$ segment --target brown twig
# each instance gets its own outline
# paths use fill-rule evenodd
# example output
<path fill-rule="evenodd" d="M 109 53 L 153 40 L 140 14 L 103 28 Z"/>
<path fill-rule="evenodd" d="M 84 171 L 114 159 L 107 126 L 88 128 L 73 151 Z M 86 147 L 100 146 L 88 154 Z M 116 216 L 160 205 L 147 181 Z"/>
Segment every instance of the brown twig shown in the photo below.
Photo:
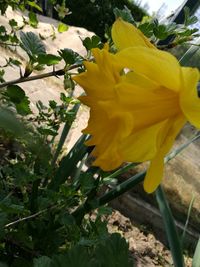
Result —
<path fill-rule="evenodd" d="M 21 77 L 17 79 L 2 83 L 1 85 L 0 83 L 0 88 L 6 87 L 6 86 L 10 85 L 17 84 L 30 81 L 41 79 L 53 76 L 62 76 L 68 71 L 76 68 L 82 66 L 79 64 L 75 64 L 66 69 L 54 70 L 50 72 L 37 75 L 26 77 Z"/>

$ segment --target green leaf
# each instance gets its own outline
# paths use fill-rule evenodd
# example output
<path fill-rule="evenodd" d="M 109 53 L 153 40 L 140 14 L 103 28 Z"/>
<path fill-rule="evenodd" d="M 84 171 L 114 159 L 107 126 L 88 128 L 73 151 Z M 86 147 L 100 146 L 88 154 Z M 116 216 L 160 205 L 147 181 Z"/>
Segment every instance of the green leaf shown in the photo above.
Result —
<path fill-rule="evenodd" d="M 8 131 L 15 135 L 16 136 L 23 136 L 25 131 L 24 125 L 21 123 L 19 121 L 13 113 L 9 110 L 4 108 L 0 108 L 0 128 L 2 128 L 6 131 Z"/>
<path fill-rule="evenodd" d="M 27 4 L 32 7 L 36 9 L 41 12 L 43 11 L 41 7 L 40 6 L 35 3 L 37 2 L 32 1 L 28 1 Z"/>
<path fill-rule="evenodd" d="M 9 21 L 9 25 L 13 28 L 18 26 L 18 24 L 16 20 L 12 19 L 10 20 Z"/>
<path fill-rule="evenodd" d="M 200 267 L 200 237 L 199 240 L 197 244 L 193 258 L 192 265 L 192 267 Z"/>
<path fill-rule="evenodd" d="M 184 8 L 184 13 L 185 17 L 184 21 L 184 25 L 187 26 L 194 24 L 198 22 L 198 18 L 195 16 L 190 16 L 190 10 L 186 5 Z"/>
<path fill-rule="evenodd" d="M 181 247 L 180 239 L 178 235 L 176 225 L 166 198 L 163 190 L 160 185 L 156 191 L 156 197 L 159 207 L 164 223 L 169 245 L 172 254 L 173 262 L 175 267 L 184 267 L 183 251 Z"/>
<path fill-rule="evenodd" d="M 0 33 L 6 33 L 6 28 L 5 27 L 1 25 L 0 28 Z"/>
<path fill-rule="evenodd" d="M 13 58 L 9 58 L 7 65 L 8 64 L 12 66 L 13 65 L 19 67 L 22 63 L 19 61 Z"/>
<path fill-rule="evenodd" d="M 8 87 L 7 85 L 6 96 L 8 96 L 10 100 L 11 101 L 16 104 L 20 103 L 25 96 L 25 93 L 23 89 L 17 85 L 9 85 Z"/>
<path fill-rule="evenodd" d="M 55 256 L 53 259 L 52 266 L 50 267 L 67 267 L 65 266 L 74 267 L 94 267 L 90 263 L 90 258 L 85 248 L 80 246 L 77 246 L 69 250 L 68 254 L 64 256 L 64 255 Z"/>
<path fill-rule="evenodd" d="M 20 32 L 21 44 L 20 44 L 22 48 L 23 49 L 25 50 L 27 54 L 31 57 L 33 57 L 39 54 L 45 54 L 46 52 L 46 51 L 45 47 L 43 43 L 40 39 L 35 33 L 31 32 L 23 33 L 25 32 Z"/>
<path fill-rule="evenodd" d="M 6 80 L 2 77 L 5 75 L 5 70 L 3 69 L 1 70 L 0 71 L 0 83 L 6 82 L 4 81 Z"/>
<path fill-rule="evenodd" d="M 64 183 L 69 176 L 74 172 L 75 172 L 77 163 L 82 159 L 87 152 L 88 149 L 84 144 L 88 137 L 87 135 L 82 135 L 72 148 L 67 155 L 63 157 L 60 163 L 60 165 L 58 169 L 55 174 L 55 176 L 52 180 L 49 185 L 49 189 L 58 190 L 59 186 Z"/>
<path fill-rule="evenodd" d="M 58 28 L 58 32 L 61 33 L 67 31 L 69 28 L 69 26 L 63 23 L 59 23 Z"/>
<path fill-rule="evenodd" d="M 63 58 L 66 64 L 69 65 L 67 64 L 71 65 L 76 63 L 77 64 L 81 63 L 83 60 L 81 56 L 77 53 L 75 52 L 71 49 L 66 48 L 64 49 L 63 49 L 59 51 L 58 50 L 59 55 Z"/>
<path fill-rule="evenodd" d="M 134 22 L 134 18 L 133 17 L 130 9 L 129 9 L 125 6 L 123 10 L 116 8 L 114 8 L 113 12 L 116 18 L 120 17 L 125 21 L 132 23 Z"/>
<path fill-rule="evenodd" d="M 91 37 L 92 38 L 87 37 L 83 40 L 82 41 L 83 45 L 86 49 L 87 50 L 91 50 L 93 48 L 101 48 L 103 47 L 103 43 L 102 45 L 101 41 L 100 37 L 99 37 L 95 35 Z"/>
<path fill-rule="evenodd" d="M 28 17 L 29 15 L 29 25 L 35 28 L 37 28 L 38 24 L 38 21 L 37 16 L 34 12 L 30 11 Z"/>
<path fill-rule="evenodd" d="M 51 266 L 52 261 L 49 257 L 45 256 L 43 256 L 39 258 L 34 258 L 33 263 L 33 267 L 51 267 L 52 265 Z"/>
<path fill-rule="evenodd" d="M 144 35 L 150 38 L 153 34 L 153 30 L 155 26 L 155 24 L 153 23 L 145 22 L 147 23 L 140 24 L 138 28 L 144 33 Z"/>
<path fill-rule="evenodd" d="M 125 239 L 120 236 L 120 234 L 116 233 L 114 234 L 113 234 L 108 238 L 101 243 L 103 244 L 98 245 L 98 246 L 95 253 L 95 257 L 96 263 L 103 267 L 130 267 L 134 266 L 132 261 L 129 257 L 129 252 L 128 245 Z M 98 265 L 93 265 L 96 266 Z"/>
<path fill-rule="evenodd" d="M 57 64 L 61 61 L 62 58 L 58 56 L 51 54 L 39 54 L 37 58 L 38 63 L 43 65 L 47 65 L 49 66 Z"/>
<path fill-rule="evenodd" d="M 161 40 L 166 39 L 169 34 L 167 31 L 167 27 L 164 25 L 158 25 L 158 26 L 153 29 L 153 30 L 155 37 Z"/>
<path fill-rule="evenodd" d="M 18 114 L 23 115 L 27 115 L 32 113 L 29 105 L 30 103 L 30 102 L 23 89 L 17 85 L 11 85 L 9 86 L 8 86 L 6 91 L 5 94 L 11 102 L 15 104 Z"/>
<path fill-rule="evenodd" d="M 20 103 L 16 104 L 16 109 L 18 113 L 19 114 L 23 116 L 25 116 L 31 114 L 32 114 L 32 112 L 29 105 L 30 103 L 29 99 L 27 98 L 29 97 L 24 97 L 24 98 Z"/>
<path fill-rule="evenodd" d="M 89 174 L 91 173 L 86 172 L 84 173 L 83 173 L 79 176 L 80 188 L 80 189 L 83 194 L 84 195 L 85 195 L 91 191 L 95 186 L 95 181 L 93 177 L 93 175 Z"/>

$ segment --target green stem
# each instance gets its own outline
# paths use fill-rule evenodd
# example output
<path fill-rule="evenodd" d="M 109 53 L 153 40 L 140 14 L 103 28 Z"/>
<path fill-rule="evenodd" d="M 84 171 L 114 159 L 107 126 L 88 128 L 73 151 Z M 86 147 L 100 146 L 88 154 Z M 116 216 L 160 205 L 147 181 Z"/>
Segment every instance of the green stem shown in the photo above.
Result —
<path fill-rule="evenodd" d="M 128 163 L 128 164 L 122 167 L 111 174 L 103 178 L 106 179 L 111 178 L 115 178 L 127 171 L 132 168 L 138 165 L 138 163 Z"/>
<path fill-rule="evenodd" d="M 194 194 L 190 202 L 189 209 L 188 209 L 186 222 L 184 228 L 181 239 L 182 245 L 183 246 L 184 244 L 185 236 L 187 228 L 189 223 L 189 219 L 191 214 L 192 209 L 195 199 L 195 197 Z"/>
<path fill-rule="evenodd" d="M 131 189 L 139 183 L 143 181 L 146 174 L 145 170 L 144 172 L 139 173 L 133 176 L 127 180 L 120 184 L 116 186 L 117 187 L 113 189 L 108 192 L 101 197 L 97 200 L 98 204 L 98 206 L 101 206 L 113 200 Z"/>
<path fill-rule="evenodd" d="M 175 267 L 182 267 L 186 266 L 184 264 L 183 253 L 181 245 L 180 240 L 175 223 L 175 221 L 172 215 L 171 210 L 169 206 L 164 192 L 161 186 L 159 186 L 156 191 L 156 197 L 163 220 L 165 227 L 169 244 L 170 249 L 172 254 L 173 262 Z"/>
<path fill-rule="evenodd" d="M 54 166 L 63 147 L 63 146 L 68 134 L 71 127 L 71 123 L 67 122 L 65 124 L 60 138 L 59 141 L 58 145 L 51 163 L 52 167 Z M 72 110 L 75 114 L 77 113 L 80 106 L 80 103 L 79 103 L 77 104 L 76 104 Z"/>

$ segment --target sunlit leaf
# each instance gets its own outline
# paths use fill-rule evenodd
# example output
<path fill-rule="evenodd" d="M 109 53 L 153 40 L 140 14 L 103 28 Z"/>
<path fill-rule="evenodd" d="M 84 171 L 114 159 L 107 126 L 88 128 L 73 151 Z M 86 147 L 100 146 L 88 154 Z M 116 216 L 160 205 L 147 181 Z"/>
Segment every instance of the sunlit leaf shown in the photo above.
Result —
<path fill-rule="evenodd" d="M 39 64 L 48 65 L 48 66 L 58 64 L 61 60 L 62 58 L 58 56 L 51 54 L 39 54 L 37 58 L 37 60 Z"/>
<path fill-rule="evenodd" d="M 29 22 L 30 26 L 31 26 L 35 28 L 36 28 L 38 24 L 38 21 L 36 13 L 35 13 L 31 11 L 29 13 Z"/>
<path fill-rule="evenodd" d="M 28 3 L 28 5 L 36 9 L 41 12 L 42 12 L 42 8 L 38 5 L 35 3 L 37 2 L 31 1 L 26 2 Z"/>
<path fill-rule="evenodd" d="M 69 28 L 69 26 L 63 23 L 59 23 L 58 28 L 58 32 L 61 33 L 67 31 Z"/>

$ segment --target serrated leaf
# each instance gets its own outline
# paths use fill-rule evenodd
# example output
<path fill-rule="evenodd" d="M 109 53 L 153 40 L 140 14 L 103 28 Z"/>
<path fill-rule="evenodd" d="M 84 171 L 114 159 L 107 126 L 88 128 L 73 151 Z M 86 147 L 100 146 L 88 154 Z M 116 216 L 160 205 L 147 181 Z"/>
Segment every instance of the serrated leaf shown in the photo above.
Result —
<path fill-rule="evenodd" d="M 49 65 L 47 66 L 58 64 L 61 60 L 62 58 L 58 56 L 51 54 L 42 54 L 38 55 L 37 59 L 38 63 L 44 65 Z"/>
<path fill-rule="evenodd" d="M 132 15 L 131 10 L 130 10 L 125 6 L 123 10 L 116 8 L 114 8 L 113 12 L 116 18 L 120 17 L 125 21 L 132 23 L 134 22 L 134 19 Z"/>
<path fill-rule="evenodd" d="M 29 17 L 29 25 L 35 28 L 37 28 L 38 22 L 37 16 L 34 12 L 30 11 L 28 15 Z"/>
<path fill-rule="evenodd" d="M 33 267 L 51 267 L 52 265 L 51 266 L 52 261 L 49 257 L 45 256 L 43 256 L 39 258 L 35 258 L 33 261 Z"/>
<path fill-rule="evenodd" d="M 31 32 L 23 33 L 25 32 L 20 32 L 21 44 L 20 44 L 22 48 L 23 49 L 25 50 L 27 54 L 31 57 L 33 57 L 40 54 L 45 54 L 46 52 L 45 46 L 38 36 L 35 33 Z"/>
<path fill-rule="evenodd" d="M 29 105 L 30 103 L 29 99 L 27 98 L 29 97 L 25 97 L 19 104 L 16 104 L 16 109 L 18 113 L 19 114 L 23 116 L 25 116 L 31 114 L 32 112 Z"/>
<path fill-rule="evenodd" d="M 70 65 L 73 64 L 77 63 L 77 64 L 83 61 L 82 57 L 77 53 L 75 52 L 71 49 L 65 48 L 67 49 L 63 49 L 59 51 L 58 50 L 59 55 L 64 59 L 65 63 Z"/>
<path fill-rule="evenodd" d="M 92 38 L 87 37 L 83 40 L 82 41 L 83 45 L 86 49 L 87 50 L 91 50 L 93 48 L 102 48 L 102 45 L 100 37 L 99 37 L 95 35 L 91 37 Z"/>
<path fill-rule="evenodd" d="M 156 26 L 154 25 L 156 24 L 147 22 L 145 23 L 144 23 L 138 26 L 140 27 L 138 27 L 144 34 L 144 35 L 150 38 L 153 34 L 153 28 Z"/>
<path fill-rule="evenodd" d="M 90 258 L 85 248 L 80 246 L 79 246 L 72 248 L 65 256 L 63 255 L 56 256 L 53 258 L 52 267 L 67 267 L 65 266 L 74 267 L 92 267 L 92 265 L 90 263 Z"/>
<path fill-rule="evenodd" d="M 161 40 L 166 39 L 169 34 L 166 29 L 166 26 L 164 25 L 159 25 L 153 29 L 153 34 L 154 32 L 155 37 Z"/>
<path fill-rule="evenodd" d="M 133 263 L 131 259 L 130 261 L 129 254 L 128 245 L 125 239 L 120 236 L 121 235 L 116 233 L 114 234 L 113 234 L 108 238 L 101 243 L 103 244 L 98 245 L 97 249 L 96 250 L 96 255 L 95 259 L 97 262 L 101 267 L 108 267 L 106 266 L 113 267 L 122 267 L 120 266 L 127 267 L 133 267 Z"/>
<path fill-rule="evenodd" d="M 58 32 L 61 33 L 67 31 L 69 28 L 69 26 L 63 23 L 59 23 L 58 28 Z"/>
<path fill-rule="evenodd" d="M 197 22 L 198 22 L 198 18 L 195 16 L 190 16 L 190 10 L 186 5 L 184 8 L 184 17 L 185 15 L 184 21 L 184 25 L 187 26 L 194 24 Z"/>

